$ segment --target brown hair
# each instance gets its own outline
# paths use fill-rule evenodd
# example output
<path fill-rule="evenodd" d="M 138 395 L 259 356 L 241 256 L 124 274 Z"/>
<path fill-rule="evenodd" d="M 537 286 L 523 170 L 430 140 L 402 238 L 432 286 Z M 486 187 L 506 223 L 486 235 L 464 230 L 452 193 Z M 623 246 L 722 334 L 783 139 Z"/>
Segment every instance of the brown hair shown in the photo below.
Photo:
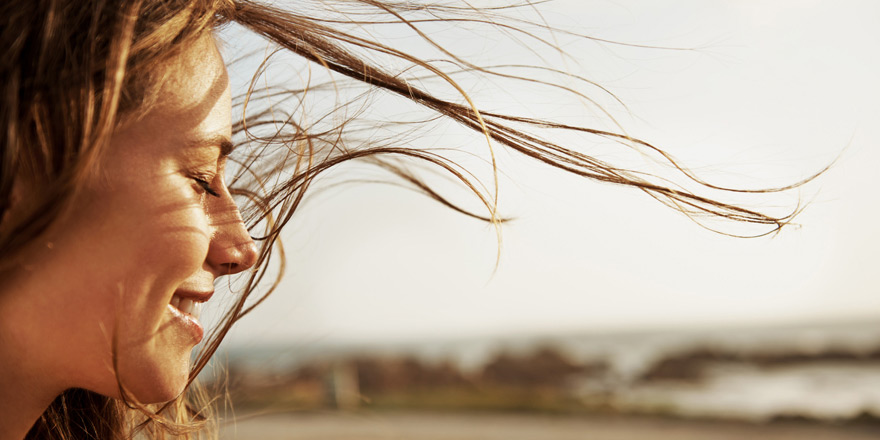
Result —
<path fill-rule="evenodd" d="M 546 129 L 579 133 L 645 150 L 678 171 L 680 179 L 705 190 L 738 193 L 784 192 L 804 182 L 779 188 L 752 190 L 719 187 L 700 180 L 661 149 L 621 133 L 481 110 L 452 79 L 453 70 L 444 71 L 431 62 L 345 30 L 333 21 L 244 0 L 109 1 L 23 0 L 0 4 L 0 15 L 5 21 L 0 32 L 0 67 L 3 89 L 0 116 L 4 130 L 0 160 L 0 273 L 15 269 L 15 256 L 59 221 L 69 211 L 84 178 L 97 167 L 114 127 L 149 110 L 164 79 L 163 65 L 198 38 L 227 23 L 237 23 L 274 44 L 338 75 L 394 94 L 476 132 L 492 144 L 500 145 L 555 168 L 593 180 L 636 188 L 694 218 L 712 217 L 765 226 L 757 235 L 775 232 L 790 221 L 798 207 L 779 215 L 771 215 L 683 188 L 645 173 L 607 163 L 576 149 L 564 147 L 533 134 Z M 455 210 L 495 223 L 501 221 L 496 211 L 497 196 L 449 158 L 437 152 L 385 142 L 369 142 L 353 149 L 344 144 L 345 123 L 327 131 L 299 125 L 291 115 L 281 118 L 259 100 L 276 101 L 308 91 L 304 89 L 283 89 L 259 99 L 249 92 L 239 103 L 245 116 L 232 127 L 240 147 L 238 173 L 229 181 L 234 193 L 242 199 L 242 212 L 253 237 L 262 243 L 256 270 L 246 273 L 242 293 L 209 338 L 191 372 L 191 382 L 204 367 L 231 326 L 270 293 L 278 281 L 271 279 L 261 298 L 246 300 L 261 282 L 274 254 L 284 266 L 278 236 L 316 176 L 343 162 L 355 159 L 366 160 L 402 177 L 406 183 Z M 129 399 L 118 401 L 83 390 L 69 390 L 57 398 L 29 433 L 28 438 L 64 439 L 129 437 L 138 429 L 156 437 L 187 434 L 203 428 L 208 405 L 194 403 L 192 386 L 189 395 L 163 405 L 146 406 Z M 543 84 L 578 96 L 582 93 L 566 86 L 477 66 L 445 50 L 419 29 L 418 23 L 445 18 L 503 28 L 507 25 L 490 11 L 458 6 L 374 0 L 352 0 L 346 3 L 364 7 L 392 22 L 402 23 L 444 54 L 456 70 Z M 485 214 L 473 213 L 450 202 L 400 159 L 419 160 L 450 173 L 476 195 L 487 210 Z M 427 91 L 402 73 L 414 67 L 458 90 L 462 103 Z M 397 72 L 367 61 L 370 53 L 391 57 L 406 65 Z M 347 19 L 353 24 L 380 23 L 353 15 Z M 281 184 L 271 184 L 270 176 L 285 175 Z M 266 130 L 281 121 L 283 128 Z"/>

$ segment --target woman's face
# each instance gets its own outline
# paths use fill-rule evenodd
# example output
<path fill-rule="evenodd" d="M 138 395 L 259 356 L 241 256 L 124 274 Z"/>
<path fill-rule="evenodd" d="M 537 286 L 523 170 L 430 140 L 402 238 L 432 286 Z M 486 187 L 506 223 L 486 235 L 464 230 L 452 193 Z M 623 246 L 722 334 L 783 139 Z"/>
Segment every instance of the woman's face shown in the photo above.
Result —
<path fill-rule="evenodd" d="M 166 401 L 180 393 L 188 378 L 191 350 L 201 339 L 204 331 L 196 318 L 199 305 L 211 297 L 216 278 L 252 267 L 256 258 L 256 248 L 242 224 L 240 214 L 224 183 L 225 155 L 229 149 L 231 109 L 226 70 L 212 38 L 206 37 L 172 64 L 169 79 L 162 87 L 159 105 L 144 117 L 116 131 L 102 164 L 83 194 L 72 217 L 51 234 L 30 257 L 20 284 L 28 295 L 15 295 L 23 304 L 21 337 L 33 339 L 48 375 L 62 387 L 79 387 L 118 397 L 115 369 L 126 389 L 142 403 Z"/>

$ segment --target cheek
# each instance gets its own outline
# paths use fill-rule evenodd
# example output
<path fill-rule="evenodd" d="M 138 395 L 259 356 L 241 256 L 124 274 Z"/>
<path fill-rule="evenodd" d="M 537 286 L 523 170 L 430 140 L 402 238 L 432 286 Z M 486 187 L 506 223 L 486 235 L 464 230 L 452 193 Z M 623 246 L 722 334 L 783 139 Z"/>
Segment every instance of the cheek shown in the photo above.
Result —
<path fill-rule="evenodd" d="M 140 212 L 130 216 L 127 222 L 131 229 L 130 240 L 135 242 L 132 246 L 136 257 L 133 263 L 138 266 L 142 265 L 141 270 L 165 277 L 185 279 L 202 268 L 206 258 L 211 236 L 211 230 L 205 209 L 201 202 L 188 187 L 178 184 L 169 189 L 148 206 L 141 206 Z"/>
<path fill-rule="evenodd" d="M 32 266 L 51 276 L 40 277 L 43 304 L 32 308 L 35 322 L 48 322 L 39 342 L 54 359 L 70 365 L 70 370 L 64 373 L 71 386 L 83 387 L 108 395 L 118 394 L 111 348 L 115 343 L 120 379 L 140 400 L 157 402 L 173 398 L 186 384 L 192 343 L 167 330 L 169 318 L 167 307 L 175 290 L 186 280 L 203 269 L 210 244 L 211 227 L 204 207 L 186 179 L 173 174 L 156 172 L 124 180 L 116 175 L 111 190 L 97 189 L 87 195 L 78 206 L 78 213 L 48 240 L 54 244 L 51 249 L 44 249 Z M 144 182 L 152 184 L 146 190 Z"/>
<path fill-rule="evenodd" d="M 90 214 L 52 238 L 53 248 L 44 251 L 49 257 L 34 264 L 53 276 L 43 276 L 43 304 L 27 309 L 35 315 L 29 321 L 51 323 L 39 334 L 41 343 L 54 357 L 71 365 L 70 378 L 71 386 L 83 387 L 111 396 L 118 395 L 111 353 L 115 341 L 117 351 L 118 371 L 126 387 L 143 402 L 158 402 L 174 398 L 187 382 L 191 342 L 175 333 L 167 331 L 168 316 L 167 307 L 173 293 L 183 281 L 202 269 L 208 250 L 210 229 L 201 205 L 190 204 L 172 210 L 117 209 L 91 210 Z"/>
<path fill-rule="evenodd" d="M 144 402 L 158 402 L 170 400 L 182 391 L 188 380 L 190 354 L 192 343 L 190 337 L 172 326 L 167 308 L 173 294 L 186 279 L 203 268 L 210 241 L 207 219 L 201 206 L 190 206 L 163 214 L 137 228 L 141 233 L 136 246 L 137 250 L 136 263 L 141 276 L 134 277 L 135 283 L 127 293 L 126 321 L 118 328 L 121 342 L 119 371 L 123 382 L 137 398 Z"/>
<path fill-rule="evenodd" d="M 138 315 L 132 316 L 132 327 L 136 333 L 140 331 L 157 330 L 166 314 L 165 308 L 170 301 L 174 291 L 178 289 L 184 281 L 203 269 L 210 242 L 210 231 L 204 211 L 200 205 L 195 206 L 191 205 L 153 216 L 142 216 L 144 220 L 133 226 L 130 258 L 122 271 L 127 272 L 126 278 L 133 284 L 127 288 L 126 301 Z"/>
<path fill-rule="evenodd" d="M 210 240 L 210 227 L 205 209 L 200 199 L 192 189 L 191 181 L 167 171 L 155 171 L 140 177 L 129 176 L 129 181 L 116 176 L 116 184 L 106 191 L 96 194 L 92 203 L 83 207 L 84 217 L 81 229 L 88 232 L 79 235 L 78 241 L 87 241 L 77 245 L 92 249 L 92 257 L 114 271 L 127 277 L 158 276 L 164 278 L 185 278 L 201 268 L 207 253 Z M 152 182 L 146 190 L 144 181 Z"/>
<path fill-rule="evenodd" d="M 211 233 L 201 207 L 161 217 L 142 229 L 142 236 L 138 240 L 136 265 L 144 264 L 142 271 L 154 271 L 157 275 L 163 271 L 167 277 L 176 278 L 186 278 L 202 268 L 207 256 Z"/>

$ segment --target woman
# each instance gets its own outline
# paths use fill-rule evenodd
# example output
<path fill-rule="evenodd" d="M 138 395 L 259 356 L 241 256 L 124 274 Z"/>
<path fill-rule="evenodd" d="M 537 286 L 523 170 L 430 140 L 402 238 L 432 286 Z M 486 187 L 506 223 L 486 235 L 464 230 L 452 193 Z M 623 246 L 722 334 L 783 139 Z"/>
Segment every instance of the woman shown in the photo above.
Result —
<path fill-rule="evenodd" d="M 529 135 L 524 127 L 550 127 L 626 142 L 674 162 L 654 147 L 621 134 L 479 111 L 445 71 L 408 54 L 341 30 L 332 22 L 243 0 L 149 1 L 16 0 L 0 5 L 4 136 L 0 159 L 0 386 L 0 438 L 128 438 L 140 432 L 156 438 L 196 435 L 210 418 L 208 406 L 186 391 L 231 325 L 248 311 L 244 303 L 260 283 L 279 233 L 316 175 L 345 160 L 366 159 L 397 174 L 439 201 L 459 210 L 392 158 L 419 159 L 450 172 L 483 201 L 488 214 L 471 214 L 498 223 L 492 191 L 485 191 L 451 160 L 430 151 L 379 144 L 350 149 L 339 140 L 345 129 L 313 132 L 270 110 L 251 112 L 233 125 L 228 77 L 213 32 L 225 23 L 236 22 L 281 47 L 342 76 L 397 94 L 480 133 L 490 140 L 558 168 L 595 180 L 636 187 L 690 215 L 707 215 L 770 226 L 766 232 L 778 230 L 791 215 L 776 217 L 696 194 Z M 367 62 L 354 49 L 381 53 L 409 63 L 455 87 L 463 98 L 461 104 L 413 86 L 400 71 L 389 71 Z M 236 273 L 245 276 L 242 292 L 220 326 L 207 339 L 198 318 L 201 305 L 213 296 L 215 281 Z M 362 0 L 353 3 L 378 11 L 393 20 L 415 26 L 413 11 L 473 22 L 487 20 L 475 10 Z M 497 75 L 449 55 L 462 68 Z M 204 350 L 192 364 L 190 351 L 205 338 Z M 716 189 L 679 168 L 683 179 Z M 303 90 L 287 90 L 286 95 L 300 96 Z M 282 126 L 266 132 L 267 123 Z M 283 174 L 283 184 L 271 179 Z"/>

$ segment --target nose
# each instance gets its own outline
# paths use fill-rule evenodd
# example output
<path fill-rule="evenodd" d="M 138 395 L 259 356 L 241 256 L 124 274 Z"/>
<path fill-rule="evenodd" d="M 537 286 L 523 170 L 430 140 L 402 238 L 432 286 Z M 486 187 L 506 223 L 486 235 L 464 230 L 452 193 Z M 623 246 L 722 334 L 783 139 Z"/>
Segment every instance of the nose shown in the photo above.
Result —
<path fill-rule="evenodd" d="M 256 264 L 258 257 L 257 247 L 244 225 L 239 210 L 227 192 L 213 202 L 210 211 L 213 233 L 206 260 L 212 271 L 217 276 L 236 274 L 252 267 Z"/>

